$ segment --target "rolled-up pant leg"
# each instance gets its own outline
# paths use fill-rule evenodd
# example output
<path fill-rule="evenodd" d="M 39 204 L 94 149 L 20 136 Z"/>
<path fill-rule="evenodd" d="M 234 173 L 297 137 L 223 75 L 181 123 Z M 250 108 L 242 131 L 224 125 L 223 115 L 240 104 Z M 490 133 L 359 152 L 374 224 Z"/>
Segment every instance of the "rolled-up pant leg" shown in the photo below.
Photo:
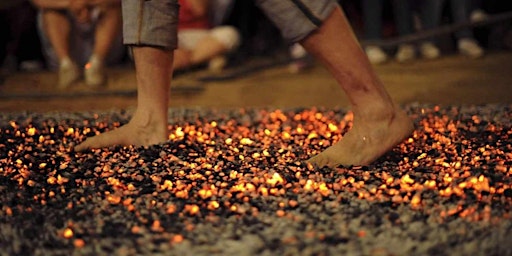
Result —
<path fill-rule="evenodd" d="M 177 47 L 177 31 L 179 4 L 177 0 L 122 0 L 124 43 L 130 45 L 146 45 L 174 49 Z M 255 0 L 258 5 L 276 25 L 281 31 L 284 38 L 292 42 L 296 42 L 302 40 L 319 27 L 323 22 L 332 12 L 338 4 L 336 0 Z"/>
<path fill-rule="evenodd" d="M 177 31 L 179 7 L 178 0 L 122 0 L 123 26 L 123 42 L 128 45 L 132 45 L 160 47 L 166 49 L 173 49 L 177 48 Z"/>
<path fill-rule="evenodd" d="M 318 28 L 323 22 L 332 12 L 338 4 L 336 0 L 255 0 L 258 6 L 259 6 L 281 31 L 284 38 L 292 42 L 297 42 L 303 39 Z"/>

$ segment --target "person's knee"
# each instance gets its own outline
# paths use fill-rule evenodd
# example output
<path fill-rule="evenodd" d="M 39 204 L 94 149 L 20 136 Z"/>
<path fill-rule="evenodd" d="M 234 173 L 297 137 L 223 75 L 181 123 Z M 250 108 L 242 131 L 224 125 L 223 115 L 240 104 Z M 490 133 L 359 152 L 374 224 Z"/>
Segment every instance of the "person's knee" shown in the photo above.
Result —
<path fill-rule="evenodd" d="M 119 3 L 113 4 L 109 3 L 107 4 L 101 4 L 95 7 L 101 12 L 100 13 L 108 17 L 111 16 L 119 17 L 120 19 L 121 11 L 121 4 Z"/>
<path fill-rule="evenodd" d="M 240 34 L 237 29 L 231 26 L 219 26 L 221 27 L 214 28 L 212 31 L 212 36 L 224 45 L 227 51 L 233 51 L 237 49 L 239 47 L 241 39 Z"/>
<path fill-rule="evenodd" d="M 66 10 L 56 9 L 41 9 L 41 11 L 40 12 L 45 22 L 50 22 L 48 23 L 55 22 L 53 21 L 57 18 L 59 18 L 58 22 L 62 22 L 63 18 L 66 18 L 66 20 L 69 20 L 69 16 Z"/>

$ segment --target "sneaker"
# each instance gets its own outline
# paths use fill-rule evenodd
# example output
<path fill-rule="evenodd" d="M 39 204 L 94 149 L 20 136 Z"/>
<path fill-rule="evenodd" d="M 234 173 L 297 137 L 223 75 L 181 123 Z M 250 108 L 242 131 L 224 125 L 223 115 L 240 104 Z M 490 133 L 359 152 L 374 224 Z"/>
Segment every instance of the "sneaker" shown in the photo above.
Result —
<path fill-rule="evenodd" d="M 486 20 L 488 18 L 488 14 L 484 11 L 480 9 L 475 9 L 477 10 L 472 11 L 470 15 L 470 21 L 473 22 L 480 22 Z"/>
<path fill-rule="evenodd" d="M 458 49 L 460 53 L 469 57 L 473 58 L 477 58 L 483 56 L 484 52 L 483 50 L 478 44 L 475 40 L 466 38 L 458 40 Z"/>
<path fill-rule="evenodd" d="M 288 69 L 290 73 L 295 74 L 301 73 L 303 71 L 312 67 L 313 67 L 313 61 L 308 57 L 303 57 L 305 58 L 297 59 L 296 59 L 292 61 L 288 64 Z"/>
<path fill-rule="evenodd" d="M 439 57 L 440 55 L 440 51 L 437 46 L 436 47 L 433 43 L 427 42 L 420 44 L 420 52 L 423 58 L 428 59 L 435 59 Z"/>
<path fill-rule="evenodd" d="M 214 72 L 219 72 L 223 70 L 226 66 L 227 65 L 227 61 L 226 57 L 221 55 L 213 58 L 208 62 L 208 70 Z"/>
<path fill-rule="evenodd" d="M 76 64 L 68 58 L 62 60 L 59 66 L 59 70 L 58 75 L 59 75 L 58 88 L 61 89 L 66 89 L 78 80 L 80 79 L 80 70 Z"/>
<path fill-rule="evenodd" d="M 387 61 L 388 58 L 386 53 L 379 47 L 375 46 L 369 46 L 365 48 L 366 55 L 367 55 L 370 62 L 370 63 L 375 64 L 381 64 Z"/>
<path fill-rule="evenodd" d="M 105 85 L 107 80 L 104 68 L 104 64 L 103 63 L 100 59 L 93 55 L 85 66 L 85 72 L 84 70 L 85 77 L 85 81 L 88 86 L 95 88 L 100 87 Z"/>
<path fill-rule="evenodd" d="M 410 61 L 416 58 L 416 51 L 414 46 L 409 44 L 402 44 L 404 45 L 400 45 L 398 49 L 395 57 L 398 62 L 402 63 Z"/>

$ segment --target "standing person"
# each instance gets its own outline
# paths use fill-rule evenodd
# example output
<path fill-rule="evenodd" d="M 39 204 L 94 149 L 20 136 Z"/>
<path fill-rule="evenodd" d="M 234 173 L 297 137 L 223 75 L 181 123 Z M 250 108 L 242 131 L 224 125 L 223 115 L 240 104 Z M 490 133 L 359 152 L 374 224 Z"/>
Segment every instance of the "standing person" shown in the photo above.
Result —
<path fill-rule="evenodd" d="M 425 0 L 415 1 L 413 7 L 410 0 L 392 0 L 393 11 L 395 12 L 397 28 L 400 36 L 406 36 L 415 33 L 416 29 L 414 16 L 420 22 L 424 29 L 433 29 L 434 27 L 439 25 L 438 22 L 442 10 L 438 0 Z M 422 57 L 426 59 L 435 59 L 440 56 L 440 52 L 433 39 L 429 38 L 418 42 L 418 45 L 412 44 L 403 44 L 394 56 L 397 61 L 402 63 L 411 61 L 415 59 L 417 48 Z"/>
<path fill-rule="evenodd" d="M 366 40 L 378 40 L 382 39 L 383 25 L 383 10 L 384 0 L 363 0 L 362 3 L 363 25 L 364 27 L 364 36 Z M 387 53 L 380 47 L 376 45 L 368 45 L 364 49 L 369 60 L 373 64 L 381 64 L 387 61 L 388 59 Z"/>
<path fill-rule="evenodd" d="M 409 0 L 393 0 L 394 10 L 401 18 L 397 19 L 398 26 L 402 35 L 407 35 L 415 32 L 413 24 L 413 15 L 412 8 L 418 12 L 421 29 L 426 30 L 436 29 L 441 25 L 442 13 L 446 0 L 428 0 L 414 1 L 414 6 L 409 7 Z M 484 55 L 484 51 L 475 39 L 470 28 L 463 28 L 454 33 L 456 40 L 456 47 L 460 54 L 474 58 L 480 57 Z M 469 21 L 470 1 L 450 0 L 450 14 L 454 23 L 464 23 Z M 423 58 L 428 59 L 434 59 L 439 57 L 441 53 L 435 42 L 435 38 L 430 38 L 419 43 L 419 51 Z M 411 50 L 402 54 L 397 54 L 396 58 L 399 62 L 403 62 L 411 60 L 415 58 L 414 48 L 412 45 Z"/>
<path fill-rule="evenodd" d="M 333 0 L 288 1 L 282 0 L 261 0 L 256 1 L 269 17 L 280 29 L 284 37 L 293 42 L 300 42 L 308 52 L 323 63 L 348 96 L 354 115 L 354 122 L 350 131 L 346 133 L 343 139 L 308 161 L 319 166 L 358 165 L 369 164 L 409 136 L 413 130 L 412 122 L 405 112 L 394 104 L 357 41 L 349 24 L 337 2 Z M 117 129 L 89 138 L 75 147 L 76 151 L 119 145 L 145 146 L 164 142 L 168 140 L 168 105 L 170 84 L 173 61 L 173 51 L 177 46 L 177 25 L 178 5 L 177 1 L 150 1 L 123 0 L 124 43 L 132 46 L 134 56 L 138 89 L 137 109 L 129 122 Z"/>
<path fill-rule="evenodd" d="M 460 54 L 473 58 L 478 58 L 484 56 L 484 50 L 480 47 L 479 43 L 475 40 L 473 32 L 470 28 L 465 28 L 455 32 L 457 48 Z M 472 8 L 471 1 L 450 0 L 450 11 L 452 16 L 455 23 L 465 23 L 470 21 L 470 13 Z"/>
<path fill-rule="evenodd" d="M 43 50 L 49 70 L 58 70 L 58 87 L 64 90 L 82 77 L 82 67 L 86 68 L 84 73 L 86 84 L 92 87 L 98 87 L 106 84 L 105 64 L 120 63 L 125 53 L 122 42 L 121 27 L 122 23 L 121 16 L 121 0 L 32 0 L 33 4 L 40 9 L 39 27 Z"/>

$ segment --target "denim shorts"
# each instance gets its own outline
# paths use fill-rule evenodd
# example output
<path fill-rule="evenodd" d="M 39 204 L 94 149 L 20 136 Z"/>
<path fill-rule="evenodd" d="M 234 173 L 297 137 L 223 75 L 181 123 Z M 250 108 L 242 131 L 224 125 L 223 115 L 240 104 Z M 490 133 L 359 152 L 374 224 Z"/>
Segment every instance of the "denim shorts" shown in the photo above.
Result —
<path fill-rule="evenodd" d="M 144 45 L 160 47 L 167 49 L 175 49 L 177 46 L 177 32 L 179 5 L 177 0 L 122 0 L 123 16 L 123 23 L 124 43 L 130 45 Z M 292 42 L 296 42 L 303 39 L 319 27 L 322 23 L 332 12 L 337 5 L 337 0 L 254 0 L 257 4 L 275 24 L 281 31 L 284 38 Z"/>

